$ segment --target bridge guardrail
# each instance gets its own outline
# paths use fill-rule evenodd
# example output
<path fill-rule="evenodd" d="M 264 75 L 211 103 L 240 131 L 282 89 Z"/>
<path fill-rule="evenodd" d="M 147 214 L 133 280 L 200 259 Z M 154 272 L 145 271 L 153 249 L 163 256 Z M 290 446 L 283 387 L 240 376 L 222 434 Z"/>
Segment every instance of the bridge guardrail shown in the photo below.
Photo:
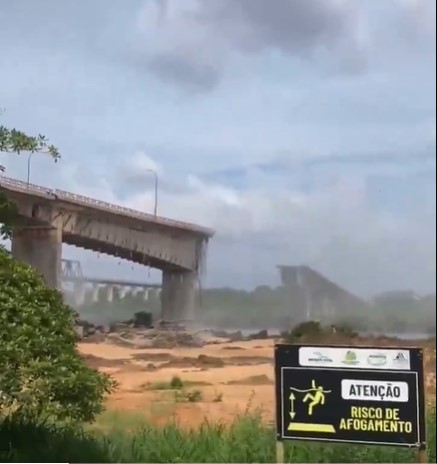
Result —
<path fill-rule="evenodd" d="M 151 214 L 142 212 L 129 208 L 84 196 L 79 194 L 75 194 L 57 189 L 55 193 L 59 199 L 63 199 L 88 206 L 92 206 L 112 213 L 116 212 L 136 219 L 141 219 L 154 222 L 159 224 L 191 230 L 197 231 L 208 234 L 212 232 L 211 230 L 200 226 L 180 221 L 155 216 Z"/>
<path fill-rule="evenodd" d="M 0 176 L 0 185 L 4 184 L 5 185 L 13 187 L 25 191 L 30 191 L 33 193 L 42 193 L 46 195 L 52 194 L 53 190 L 39 186 L 35 184 L 29 183 L 15 179 L 9 178 L 4 176 Z"/>
<path fill-rule="evenodd" d="M 81 195 L 57 189 L 53 190 L 36 185 L 3 176 L 0 176 L 0 186 L 5 185 L 13 188 L 17 188 L 22 191 L 50 196 L 56 199 L 68 201 L 85 206 L 91 206 L 108 212 L 121 214 L 133 218 L 153 222 L 164 225 L 202 233 L 210 236 L 214 233 L 212 229 L 180 221 L 155 216 L 151 214 L 142 212 L 129 208 L 113 204 Z"/>

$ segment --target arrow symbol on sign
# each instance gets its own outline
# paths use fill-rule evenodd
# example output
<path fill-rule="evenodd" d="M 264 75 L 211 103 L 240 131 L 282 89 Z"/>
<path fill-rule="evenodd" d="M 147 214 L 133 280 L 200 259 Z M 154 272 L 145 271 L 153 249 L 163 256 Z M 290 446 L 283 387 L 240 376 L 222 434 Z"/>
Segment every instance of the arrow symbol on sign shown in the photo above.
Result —
<path fill-rule="evenodd" d="M 290 398 L 290 417 L 292 421 L 294 419 L 296 415 L 294 405 L 295 407 L 295 403 L 296 397 L 293 392 L 290 395 L 289 400 Z"/>

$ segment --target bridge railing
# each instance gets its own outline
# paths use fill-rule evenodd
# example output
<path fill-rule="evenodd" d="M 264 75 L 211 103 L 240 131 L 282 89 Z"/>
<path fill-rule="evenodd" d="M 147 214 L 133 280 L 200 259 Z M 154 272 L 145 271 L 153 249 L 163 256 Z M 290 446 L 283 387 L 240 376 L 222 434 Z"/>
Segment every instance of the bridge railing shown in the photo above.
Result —
<path fill-rule="evenodd" d="M 137 219 L 144 220 L 158 224 L 202 233 L 209 236 L 213 234 L 213 230 L 208 228 L 180 221 L 165 218 L 142 212 L 129 208 L 113 204 L 103 201 L 57 189 L 53 190 L 7 177 L 0 176 L 0 185 L 10 186 L 21 191 L 37 194 L 44 194 L 55 199 L 63 200 L 85 206 L 90 206 L 97 209 L 126 216 Z"/>
<path fill-rule="evenodd" d="M 136 219 L 140 219 L 154 222 L 159 224 L 186 229 L 193 230 L 208 234 L 212 232 L 210 229 L 184 222 L 165 218 L 142 212 L 126 207 L 91 198 L 85 196 L 64 191 L 56 189 L 55 193 L 58 198 L 92 207 L 114 213 L 122 214 Z"/>
<path fill-rule="evenodd" d="M 4 185 L 14 187 L 12 188 L 17 188 L 21 190 L 33 193 L 42 193 L 46 195 L 53 194 L 53 190 L 34 184 L 10 178 L 4 176 L 0 176 L 0 185 Z"/>

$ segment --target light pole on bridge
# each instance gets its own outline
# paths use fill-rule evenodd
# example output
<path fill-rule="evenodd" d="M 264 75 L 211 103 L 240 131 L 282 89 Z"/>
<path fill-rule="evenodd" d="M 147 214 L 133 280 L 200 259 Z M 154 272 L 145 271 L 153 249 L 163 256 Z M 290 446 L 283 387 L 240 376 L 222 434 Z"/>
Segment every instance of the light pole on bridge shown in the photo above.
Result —
<path fill-rule="evenodd" d="M 31 167 L 31 162 L 32 158 L 35 153 L 42 154 L 46 154 L 50 156 L 50 153 L 40 152 L 30 152 L 28 157 L 27 166 L 27 185 L 28 189 L 30 185 Z M 54 158 L 54 162 L 57 163 L 58 159 L 56 158 Z"/>
<path fill-rule="evenodd" d="M 154 192 L 154 215 L 157 216 L 158 202 L 158 188 L 159 180 L 158 175 L 156 171 L 152 169 L 146 169 L 146 171 L 152 173 L 154 177 L 155 181 Z"/>

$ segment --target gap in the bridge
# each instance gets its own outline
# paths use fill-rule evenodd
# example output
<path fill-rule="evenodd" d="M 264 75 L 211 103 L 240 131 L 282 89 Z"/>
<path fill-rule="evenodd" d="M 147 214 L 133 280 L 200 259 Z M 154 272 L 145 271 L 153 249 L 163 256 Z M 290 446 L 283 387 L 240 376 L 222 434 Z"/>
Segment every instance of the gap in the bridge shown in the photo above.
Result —
<path fill-rule="evenodd" d="M 62 258 L 65 259 L 80 262 L 82 271 L 84 276 L 90 278 L 98 278 L 111 280 L 115 280 L 119 279 L 125 281 L 143 282 L 150 284 L 161 284 L 162 276 L 162 272 L 159 270 L 127 261 L 119 258 L 67 245 L 63 245 L 62 250 Z"/>
<path fill-rule="evenodd" d="M 112 279 L 119 279 L 123 280 L 136 281 L 154 284 L 160 284 L 162 279 L 162 273 L 159 269 L 150 268 L 146 265 L 141 265 L 108 255 L 63 244 L 62 247 L 62 259 L 80 262 L 84 276 L 93 278 Z M 0 242 L 8 250 L 12 249 L 10 240 L 5 240 Z"/>

